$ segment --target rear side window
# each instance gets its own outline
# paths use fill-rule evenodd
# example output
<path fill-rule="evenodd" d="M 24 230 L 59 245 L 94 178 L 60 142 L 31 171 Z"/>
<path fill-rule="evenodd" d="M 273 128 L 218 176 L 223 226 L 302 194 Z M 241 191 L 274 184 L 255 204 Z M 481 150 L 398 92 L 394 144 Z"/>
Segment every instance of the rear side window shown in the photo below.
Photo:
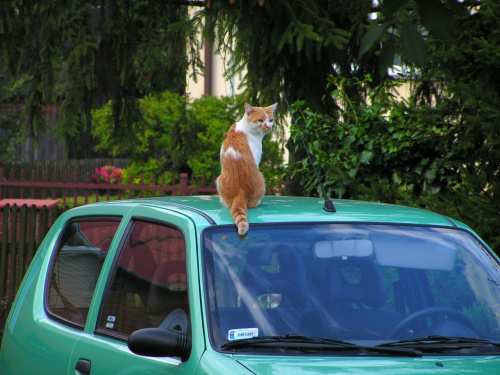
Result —
<path fill-rule="evenodd" d="M 52 316 L 69 323 L 83 327 L 85 323 L 96 284 L 105 258 L 120 222 L 118 218 L 107 218 L 91 219 L 87 218 L 81 221 L 73 221 L 68 224 L 57 246 L 56 252 L 51 264 L 45 297 L 47 310 Z"/>
<path fill-rule="evenodd" d="M 128 235 L 122 246 L 121 252 L 102 312 L 98 329 L 109 334 L 125 337 L 139 328 L 159 327 L 179 333 L 189 335 L 189 319 L 190 313 L 187 290 L 186 249 L 184 235 L 178 228 L 153 222 L 135 220 Z"/>

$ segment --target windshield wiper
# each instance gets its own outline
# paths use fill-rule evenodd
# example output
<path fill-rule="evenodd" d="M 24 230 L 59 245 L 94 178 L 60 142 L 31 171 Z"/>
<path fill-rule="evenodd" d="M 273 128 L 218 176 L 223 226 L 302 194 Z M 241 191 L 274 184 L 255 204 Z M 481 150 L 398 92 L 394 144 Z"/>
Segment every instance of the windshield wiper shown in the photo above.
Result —
<path fill-rule="evenodd" d="M 246 339 L 231 341 L 221 345 L 221 349 L 234 349 L 254 347 L 280 347 L 281 345 L 289 347 L 301 347 L 310 346 L 314 347 L 323 345 L 341 348 L 358 348 L 358 346 L 354 344 L 338 340 L 324 338 L 320 338 L 297 335 L 286 335 L 284 336 L 269 336 L 255 337 L 250 339 Z"/>
<path fill-rule="evenodd" d="M 412 348 L 424 352 L 440 352 L 456 350 L 483 348 L 500 348 L 500 342 L 492 341 L 485 339 L 462 337 L 431 336 L 420 338 L 410 339 L 386 343 L 376 346 L 378 347 L 387 348 L 385 347 L 394 348 Z M 499 351 L 500 349 L 495 349 Z"/>
<path fill-rule="evenodd" d="M 385 355 L 398 356 L 420 357 L 422 353 L 412 348 L 360 346 L 352 343 L 327 338 L 303 336 L 295 335 L 254 337 L 249 339 L 245 339 L 227 342 L 219 347 L 223 350 L 233 350 L 263 348 L 267 348 L 293 350 L 299 350 L 303 352 L 329 351 L 342 352 L 352 352 L 361 355 L 368 355 L 381 354 Z"/>

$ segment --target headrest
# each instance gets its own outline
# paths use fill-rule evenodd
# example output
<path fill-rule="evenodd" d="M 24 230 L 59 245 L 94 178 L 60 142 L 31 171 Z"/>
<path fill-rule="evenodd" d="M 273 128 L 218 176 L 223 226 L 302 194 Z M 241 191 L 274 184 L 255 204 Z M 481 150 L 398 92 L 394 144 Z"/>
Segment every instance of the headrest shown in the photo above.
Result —
<path fill-rule="evenodd" d="M 126 268 L 130 272 L 132 272 L 140 277 L 150 280 L 152 279 L 157 268 L 157 263 L 149 247 L 145 243 L 141 242 L 132 247 L 127 246 L 123 249 L 123 253 L 120 259 L 120 265 Z"/>
<path fill-rule="evenodd" d="M 161 264 L 156 271 L 152 280 L 148 302 L 148 312 L 153 315 L 167 314 L 177 308 L 188 310 L 187 282 L 186 269 L 186 260 L 173 260 Z"/>
<path fill-rule="evenodd" d="M 333 259 L 327 267 L 322 288 L 325 301 L 328 305 L 338 303 L 344 303 L 348 302 L 363 303 L 372 308 L 379 308 L 384 305 L 388 297 L 382 277 L 378 269 L 372 259 L 368 258 L 358 258 L 352 257 L 347 259 Z"/>

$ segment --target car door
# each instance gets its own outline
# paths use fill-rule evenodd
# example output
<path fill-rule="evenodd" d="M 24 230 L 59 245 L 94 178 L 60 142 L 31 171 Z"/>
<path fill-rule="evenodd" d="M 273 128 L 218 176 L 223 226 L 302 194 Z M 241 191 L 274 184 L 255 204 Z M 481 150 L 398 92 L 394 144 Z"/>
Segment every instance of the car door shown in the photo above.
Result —
<path fill-rule="evenodd" d="M 67 374 L 68 359 L 76 342 L 83 332 L 91 301 L 101 269 L 109 247 L 119 226 L 121 217 L 87 215 L 83 217 L 72 217 L 64 214 L 50 231 L 36 255 L 18 293 L 4 337 L 2 352 L 1 372 L 7 374 Z"/>
<path fill-rule="evenodd" d="M 193 374 L 204 347 L 199 304 L 198 278 L 191 275 L 197 271 L 196 260 L 187 256 L 190 252 L 195 254 L 196 242 L 194 226 L 188 218 L 172 212 L 143 207 L 135 207 L 122 240 L 106 269 L 108 276 L 101 290 L 96 291 L 97 298 L 83 335 L 79 338 L 72 355 L 69 366 L 69 373 L 98 375 L 119 374 Z M 128 349 L 127 340 L 130 334 L 139 328 L 161 327 L 190 337 L 194 337 L 192 351 L 187 361 L 183 361 L 179 358 L 155 358 L 136 355 Z"/>

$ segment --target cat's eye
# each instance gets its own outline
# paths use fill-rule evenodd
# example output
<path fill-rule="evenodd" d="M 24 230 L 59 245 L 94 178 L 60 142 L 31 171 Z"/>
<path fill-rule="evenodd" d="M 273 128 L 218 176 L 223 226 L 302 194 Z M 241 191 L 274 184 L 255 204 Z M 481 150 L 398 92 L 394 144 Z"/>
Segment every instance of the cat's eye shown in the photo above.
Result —
<path fill-rule="evenodd" d="M 257 121 L 261 123 L 265 121 L 263 119 L 259 119 L 259 120 Z"/>

